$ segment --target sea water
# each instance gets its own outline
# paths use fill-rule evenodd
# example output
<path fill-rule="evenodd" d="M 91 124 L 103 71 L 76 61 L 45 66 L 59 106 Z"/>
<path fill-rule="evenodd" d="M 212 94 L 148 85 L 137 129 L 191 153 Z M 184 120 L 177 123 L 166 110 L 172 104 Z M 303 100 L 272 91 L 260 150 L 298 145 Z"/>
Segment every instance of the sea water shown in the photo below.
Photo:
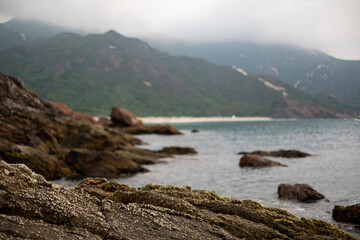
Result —
<path fill-rule="evenodd" d="M 146 165 L 150 172 L 127 178 L 116 179 L 120 182 L 138 187 L 151 183 L 190 186 L 194 189 L 203 189 L 216 191 L 220 195 L 257 201 L 265 206 L 281 208 L 285 209 L 297 216 L 326 220 L 359 237 L 360 231 L 355 225 L 338 223 L 331 219 L 332 208 L 336 205 L 352 205 L 360 202 L 360 121 L 355 119 L 317 119 L 315 120 L 286 120 L 235 122 L 197 123 L 186 123 L 174 125 L 184 134 L 173 136 L 145 135 L 138 137 L 149 144 L 143 148 L 158 150 L 165 146 L 182 146 L 191 147 L 198 151 L 197 155 L 178 156 L 167 160 L 167 164 Z M 280 149 L 295 149 L 312 154 L 312 157 L 287 159 L 268 157 L 271 159 L 289 166 L 258 169 L 240 168 L 239 163 L 241 156 L 236 154 L 242 151 L 265 150 L 278 150 Z M 301 203 L 294 201 L 278 199 L 277 188 L 280 183 L 306 183 L 325 196 L 330 202 L 320 201 L 316 203 Z M 199 133 L 191 133 L 191 129 L 198 129 Z"/>

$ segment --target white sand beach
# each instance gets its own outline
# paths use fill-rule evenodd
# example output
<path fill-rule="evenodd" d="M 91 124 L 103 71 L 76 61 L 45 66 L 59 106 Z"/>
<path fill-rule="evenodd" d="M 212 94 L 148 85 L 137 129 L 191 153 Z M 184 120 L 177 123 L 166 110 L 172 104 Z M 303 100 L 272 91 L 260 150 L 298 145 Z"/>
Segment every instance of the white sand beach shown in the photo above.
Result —
<path fill-rule="evenodd" d="M 231 122 L 250 121 L 269 121 L 273 120 L 273 118 L 265 117 L 237 117 L 233 116 L 227 117 L 189 117 L 183 116 L 185 117 L 144 117 L 140 119 L 146 124 L 161 123 L 183 123 L 204 122 Z"/>

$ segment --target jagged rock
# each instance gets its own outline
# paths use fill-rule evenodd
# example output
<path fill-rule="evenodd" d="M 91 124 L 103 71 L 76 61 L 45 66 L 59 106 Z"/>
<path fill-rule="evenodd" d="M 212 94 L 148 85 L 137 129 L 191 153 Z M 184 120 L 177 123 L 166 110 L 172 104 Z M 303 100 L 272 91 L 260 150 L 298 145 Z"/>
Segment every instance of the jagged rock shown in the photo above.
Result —
<path fill-rule="evenodd" d="M 142 167 L 138 164 L 128 159 L 119 158 L 118 156 L 110 152 L 95 152 L 87 150 L 81 149 L 75 149 L 77 150 L 72 150 L 66 155 L 65 160 L 67 164 L 77 172 L 81 176 L 99 177 L 103 177 L 112 178 L 136 173 L 141 172 L 147 172 L 148 170 Z"/>
<path fill-rule="evenodd" d="M 28 236 L 32 238 L 39 236 L 44 239 L 51 239 L 51 235 L 47 237 L 46 233 L 52 231 L 67 235 L 72 238 L 77 237 L 77 232 L 84 236 L 90 235 L 106 236 L 110 226 L 106 221 L 105 217 L 100 210 L 100 201 L 96 198 L 86 195 L 76 194 L 61 187 L 55 186 L 47 182 L 39 175 L 32 173 L 28 168 L 23 165 L 9 165 L 2 161 L 0 162 L 0 190 L 0 216 L 3 220 L 0 225 L 2 233 L 9 238 L 12 237 L 24 238 Z M 24 227 L 29 228 L 27 232 Z M 34 233 L 34 229 L 39 230 Z M 28 226 L 32 226 L 31 230 Z"/>
<path fill-rule="evenodd" d="M 60 147 L 58 142 L 56 139 L 47 129 L 41 128 L 42 129 L 32 131 L 27 134 L 28 140 L 29 138 L 28 145 L 38 149 L 42 149 L 47 152 L 50 153 L 57 153 Z"/>
<path fill-rule="evenodd" d="M 0 95 L 1 99 L 0 106 L 0 139 L 5 139 L 16 144 L 27 144 L 29 140 L 28 141 L 27 133 L 41 129 L 45 129 L 61 143 L 65 139 L 75 134 L 83 132 L 93 132 L 102 135 L 116 135 L 123 138 L 123 144 L 127 144 L 130 138 L 136 139 L 132 137 L 113 130 L 106 130 L 96 125 L 91 124 L 87 121 L 79 119 L 67 114 L 45 101 L 35 94 L 27 90 L 21 80 L 16 78 L 7 76 L 0 73 Z"/>
<path fill-rule="evenodd" d="M 77 227 L 58 225 L 52 223 L 48 223 L 42 220 L 35 220 L 31 219 L 21 216 L 16 216 L 0 214 L 0 239 L 8 239 L 6 240 L 15 239 L 75 239 L 90 239 L 99 240 L 104 239 L 98 235 L 92 233 L 85 229 Z"/>
<path fill-rule="evenodd" d="M 62 111 L 67 114 L 75 117 L 81 119 L 88 121 L 91 123 L 95 123 L 96 122 L 92 116 L 88 114 L 76 112 L 74 111 L 68 106 L 66 104 L 53 101 L 46 101 L 49 103 L 54 106 L 58 108 Z"/>
<path fill-rule="evenodd" d="M 296 150 L 286 150 L 268 151 L 261 151 L 257 150 L 259 151 L 247 152 L 241 152 L 237 153 L 240 155 L 247 154 L 254 154 L 264 156 L 280 157 L 289 158 L 299 158 L 311 156 L 311 154 L 310 154 Z"/>
<path fill-rule="evenodd" d="M 249 200 L 245 201 L 220 196 L 215 193 L 202 190 L 193 190 L 189 187 L 150 185 L 137 189 L 130 186 L 97 178 L 93 179 L 89 178 L 85 179 L 74 189 L 66 189 L 60 186 L 49 183 L 41 176 L 33 173 L 26 166 L 19 164 L 8 164 L 0 161 L 0 239 L 9 239 L 124 239 L 249 239 L 355 239 L 353 236 L 324 221 L 302 218 L 300 219 L 281 209 L 263 207 L 258 203 Z"/>
<path fill-rule="evenodd" d="M 62 142 L 62 146 L 69 148 L 84 148 L 101 151 L 106 150 L 118 149 L 120 147 L 131 144 L 132 145 L 138 144 L 142 144 L 142 141 L 128 136 L 122 136 L 118 134 L 104 134 L 97 132 L 81 132 L 68 137 Z"/>
<path fill-rule="evenodd" d="M 192 148 L 188 147 L 181 147 L 176 146 L 172 147 L 163 147 L 163 149 L 158 152 L 172 155 L 181 155 L 190 154 L 194 154 L 198 153 Z"/>
<path fill-rule="evenodd" d="M 143 124 L 141 120 L 133 113 L 126 109 L 121 107 L 116 107 L 112 108 L 111 116 L 111 120 L 113 124 L 112 126 L 117 127 L 125 127 L 142 126 Z"/>
<path fill-rule="evenodd" d="M 198 133 L 200 131 L 198 129 L 194 129 L 190 132 L 194 133 Z"/>
<path fill-rule="evenodd" d="M 261 156 L 253 154 L 245 154 L 240 160 L 239 166 L 242 167 L 247 167 L 258 168 L 269 167 L 284 166 L 288 166 L 274 161 L 272 161 L 270 160 Z"/>
<path fill-rule="evenodd" d="M 66 176 L 72 177 L 77 175 L 65 163 L 54 154 L 49 153 L 47 148 L 42 147 L 44 143 L 42 143 L 40 148 L 35 148 L 30 146 L 24 145 L 18 145 L 7 141 L 0 138 L 0 156 L 9 163 L 21 163 L 25 164 L 32 169 L 37 173 L 42 174 L 45 178 L 50 179 L 56 179 L 61 177 Z"/>
<path fill-rule="evenodd" d="M 354 204 L 356 205 L 348 206 L 340 206 L 338 205 L 333 208 L 332 212 L 332 216 L 336 221 L 352 223 L 356 224 L 360 224 L 360 204 Z"/>
<path fill-rule="evenodd" d="M 127 147 L 142 143 L 142 141 L 117 129 L 104 128 L 98 124 L 94 124 L 75 113 L 70 109 L 63 111 L 26 89 L 24 84 L 21 80 L 14 77 L 7 76 L 0 73 L 0 158 L 10 163 L 21 163 L 25 164 L 37 173 L 41 174 L 47 179 L 55 179 L 63 177 L 74 177 L 83 176 L 90 171 L 87 169 L 81 172 L 79 168 L 75 169 L 74 166 L 85 166 L 80 160 L 78 164 L 69 165 L 64 159 L 71 150 L 80 148 L 90 150 L 94 152 L 98 151 L 100 157 L 102 152 L 113 152 L 123 148 L 124 156 L 127 151 Z M 111 176 L 116 176 L 112 173 L 124 174 L 119 169 L 126 169 L 129 163 L 135 155 L 129 152 L 126 159 L 120 162 L 118 161 L 112 172 L 110 169 L 111 165 L 107 165 L 107 169 Z M 156 162 L 154 154 L 149 151 L 143 153 L 143 159 L 151 158 Z M 124 171 L 128 173 L 134 173 L 139 171 Z M 71 115 L 64 112 L 68 111 Z M 143 168 L 139 167 L 140 172 Z M 137 155 L 135 159 L 139 159 Z M 120 166 L 121 162 L 124 166 Z"/>
<path fill-rule="evenodd" d="M 13 192 L 29 188 L 45 187 L 49 187 L 52 185 L 46 181 L 44 177 L 31 171 L 28 167 L 23 164 L 9 164 L 0 159 L 0 193 L 1 197 L 4 192 Z"/>
<path fill-rule="evenodd" d="M 280 184 L 278 187 L 278 194 L 280 198 L 297 200 L 301 202 L 311 203 L 321 199 L 322 199 L 326 198 L 307 184 Z"/>

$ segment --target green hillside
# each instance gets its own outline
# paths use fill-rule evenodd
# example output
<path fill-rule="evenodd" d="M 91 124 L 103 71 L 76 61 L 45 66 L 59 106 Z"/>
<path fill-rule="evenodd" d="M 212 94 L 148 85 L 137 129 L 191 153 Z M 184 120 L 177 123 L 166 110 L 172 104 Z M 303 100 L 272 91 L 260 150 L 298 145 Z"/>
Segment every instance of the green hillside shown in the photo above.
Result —
<path fill-rule="evenodd" d="M 280 91 L 268 86 L 256 76 L 244 74 L 230 67 L 218 66 L 203 60 L 189 57 L 174 57 L 160 51 L 137 39 L 127 38 L 113 31 L 109 31 L 103 35 L 93 34 L 84 37 L 73 33 L 63 33 L 54 37 L 9 49 L 0 52 L 0 72 L 22 78 L 29 89 L 36 92 L 43 98 L 66 103 L 75 110 L 95 114 L 108 114 L 112 106 L 122 106 L 131 110 L 141 116 L 155 115 L 159 116 L 172 115 L 214 116 L 219 115 L 299 117 L 332 117 L 335 112 L 332 103 L 330 107 L 317 102 L 309 95 L 292 94 L 287 90 L 286 96 Z M 348 110 L 340 104 L 340 113 Z"/>
<path fill-rule="evenodd" d="M 26 42 L 23 35 L 21 35 L 21 33 L 11 30 L 13 29 L 5 28 L 1 28 L 0 26 L 0 50 L 11 48 L 22 44 Z"/>
<path fill-rule="evenodd" d="M 61 27 L 33 20 L 27 20 L 13 19 L 4 23 L 0 23 L 0 50 L 8 49 L 12 47 L 30 42 L 40 38 L 46 38 L 54 36 L 58 34 L 66 31 L 66 29 Z"/>
<path fill-rule="evenodd" d="M 243 69 L 248 72 L 259 75 L 272 75 L 285 81 L 297 88 L 312 94 L 319 94 L 333 96 L 360 107 L 360 61 L 350 61 L 337 59 L 319 51 L 277 44 L 260 44 L 240 42 L 207 43 L 197 44 L 172 41 L 150 40 L 150 42 L 160 49 L 175 55 L 184 55 L 202 58 L 217 64 L 222 65 L 235 66 Z"/>

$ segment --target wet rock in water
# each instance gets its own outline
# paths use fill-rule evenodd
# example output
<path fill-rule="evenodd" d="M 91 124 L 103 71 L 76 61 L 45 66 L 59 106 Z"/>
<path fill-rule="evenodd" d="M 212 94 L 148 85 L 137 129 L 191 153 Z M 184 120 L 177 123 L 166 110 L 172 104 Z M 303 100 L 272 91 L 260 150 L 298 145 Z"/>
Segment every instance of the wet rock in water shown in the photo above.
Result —
<path fill-rule="evenodd" d="M 338 205 L 333 208 L 332 212 L 332 216 L 336 221 L 352 223 L 356 224 L 360 224 L 360 204 L 354 204 L 356 205 L 348 206 L 340 206 Z"/>
<path fill-rule="evenodd" d="M 128 110 L 124 108 L 120 107 L 115 107 L 113 108 L 112 109 L 111 116 L 111 120 L 113 124 L 112 126 L 117 127 L 125 127 L 142 126 L 143 124 L 142 122 L 135 114 Z"/>
<path fill-rule="evenodd" d="M 311 154 L 310 154 L 296 150 L 279 150 L 275 151 L 261 151 L 245 152 L 241 152 L 237 153 L 240 155 L 245 154 L 254 154 L 264 156 L 280 157 L 287 158 L 299 158 L 311 156 Z"/>
<path fill-rule="evenodd" d="M 133 134 L 153 134 L 172 135 L 177 135 L 181 134 L 174 126 L 170 125 L 164 125 L 159 124 L 155 125 L 145 125 L 136 127 L 132 127 L 123 129 L 126 133 Z"/>
<path fill-rule="evenodd" d="M 249 167 L 256 168 L 271 167 L 275 167 L 280 166 L 284 167 L 288 166 L 274 161 L 272 161 L 262 156 L 261 156 L 253 154 L 245 154 L 240 160 L 240 164 L 239 162 L 240 167 Z"/>
<path fill-rule="evenodd" d="M 200 131 L 198 129 L 194 129 L 190 132 L 194 133 L 198 133 Z"/>
<path fill-rule="evenodd" d="M 278 187 L 278 194 L 280 198 L 287 199 L 297 200 L 301 202 L 310 203 L 316 202 L 318 200 L 325 199 L 324 195 L 321 194 L 315 190 L 307 184 L 280 184 Z"/>
<path fill-rule="evenodd" d="M 121 158 L 114 154 L 110 152 L 93 152 L 88 150 L 82 149 L 75 149 L 77 150 L 72 150 L 66 155 L 65 159 L 66 163 L 74 169 L 80 176 L 101 177 L 105 177 L 112 178 L 120 176 L 142 172 L 147 172 L 148 170 L 142 167 L 138 164 L 128 159 Z"/>
<path fill-rule="evenodd" d="M 115 181 L 111 182 L 100 178 L 85 178 L 76 188 L 68 189 L 47 182 L 42 176 L 35 174 L 23 164 L 8 164 L 0 161 L 0 239 L 7 239 L 149 239 L 250 239 L 355 239 L 353 236 L 324 221 L 304 218 L 298 218 L 284 210 L 264 207 L 258 203 L 249 200 L 243 201 L 237 199 L 222 197 L 213 192 L 201 190 L 193 190 L 189 187 L 164 186 L 150 184 L 138 189 Z"/>
<path fill-rule="evenodd" d="M 198 153 L 192 148 L 188 147 L 182 147 L 175 146 L 171 147 L 163 147 L 163 149 L 158 152 L 172 155 L 181 155 L 190 154 L 194 154 Z"/>

